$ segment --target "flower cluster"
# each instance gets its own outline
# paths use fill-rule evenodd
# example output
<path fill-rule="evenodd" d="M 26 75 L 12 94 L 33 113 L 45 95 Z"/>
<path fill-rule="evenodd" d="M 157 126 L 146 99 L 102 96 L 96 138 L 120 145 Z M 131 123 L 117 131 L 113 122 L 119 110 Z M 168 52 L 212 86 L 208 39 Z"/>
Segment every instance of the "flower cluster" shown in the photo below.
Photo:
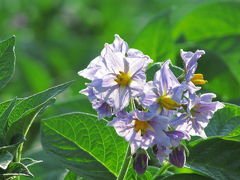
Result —
<path fill-rule="evenodd" d="M 144 170 L 139 169 L 138 161 L 142 162 L 138 158 L 144 158 L 143 162 L 147 162 L 148 156 L 140 155 L 135 154 L 141 154 L 151 147 L 161 163 L 168 158 L 170 163 L 179 167 L 183 167 L 185 162 L 185 149 L 180 140 L 190 140 L 190 136 L 199 136 L 206 139 L 204 129 L 215 112 L 219 109 L 224 108 L 223 104 L 217 101 L 214 102 L 211 100 L 217 96 L 212 93 L 208 93 L 200 95 L 196 93 L 201 89 L 200 85 L 207 83 L 202 74 L 195 74 L 198 65 L 197 61 L 206 53 L 202 50 L 198 50 L 194 53 L 181 50 L 181 57 L 183 61 L 184 71 L 180 77 L 176 77 L 170 68 L 171 64 L 170 59 L 160 64 L 161 68 L 156 72 L 153 81 L 146 82 L 146 69 L 152 61 L 149 56 L 145 55 L 140 51 L 135 49 L 129 48 L 127 43 L 116 34 L 113 44 L 106 44 L 98 57 L 91 61 L 87 68 L 79 72 L 79 75 L 88 79 L 92 82 L 86 84 L 87 88 L 79 92 L 89 97 L 92 106 L 98 113 L 99 120 L 106 117 L 113 117 L 113 120 L 107 124 L 114 127 L 118 135 L 124 137 L 129 143 L 131 147 L 131 153 L 137 158 L 134 162 L 134 167 L 137 173 L 144 173 Z"/>

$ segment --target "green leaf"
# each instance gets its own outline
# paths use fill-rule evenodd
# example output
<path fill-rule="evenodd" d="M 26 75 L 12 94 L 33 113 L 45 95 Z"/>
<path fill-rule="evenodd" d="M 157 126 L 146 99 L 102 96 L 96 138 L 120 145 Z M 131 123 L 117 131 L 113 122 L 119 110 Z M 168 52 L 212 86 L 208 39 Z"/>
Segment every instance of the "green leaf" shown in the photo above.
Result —
<path fill-rule="evenodd" d="M 69 98 L 63 101 L 59 102 L 57 101 L 54 105 L 54 106 L 49 107 L 45 114 L 47 117 L 51 116 L 55 116 L 59 114 L 74 112 L 84 112 L 94 114 L 96 114 L 96 110 L 93 109 L 91 103 L 86 96 L 77 95 L 76 97 L 69 99 Z M 80 104 L 84 104 L 84 106 L 82 105 Z"/>
<path fill-rule="evenodd" d="M 0 151 L 4 150 L 14 153 L 19 144 L 20 144 L 25 141 L 25 139 L 23 135 L 21 134 L 16 134 L 16 135 L 12 137 L 10 143 L 6 144 L 2 146 L 0 146 Z"/>
<path fill-rule="evenodd" d="M 132 47 L 139 49 L 152 58 L 155 62 L 159 62 L 159 60 L 164 61 L 170 58 L 174 60 L 174 49 L 175 49 L 171 32 L 172 28 L 171 29 L 172 25 L 170 21 L 170 17 L 172 10 L 170 9 L 163 12 L 162 12 L 148 23 L 145 27 L 140 33 L 133 44 Z"/>
<path fill-rule="evenodd" d="M 79 180 L 84 179 L 79 177 L 78 178 L 77 174 L 73 173 L 75 172 L 69 171 L 64 178 L 64 180 Z"/>
<path fill-rule="evenodd" d="M 195 144 L 191 147 L 189 148 L 190 152 L 190 154 L 188 158 L 187 159 L 187 163 L 191 169 L 198 171 L 207 175 L 217 180 L 238 180 L 240 176 L 240 165 L 239 167 L 240 161 L 239 155 L 240 153 L 240 144 L 239 142 L 223 140 L 214 138 L 216 139 L 213 139 L 203 140 Z"/>
<path fill-rule="evenodd" d="M 8 119 L 7 140 L 10 141 L 13 136 L 17 134 L 23 134 L 25 137 L 27 130 L 28 130 L 31 123 L 46 107 L 54 101 L 55 100 L 53 98 L 57 95 L 62 92 L 71 85 L 72 82 L 67 82 L 69 83 L 62 84 L 49 89 L 40 93 L 31 96 L 26 98 L 21 99 L 12 111 Z"/>
<path fill-rule="evenodd" d="M 194 174 L 174 174 L 176 175 L 169 176 L 165 178 L 162 179 L 164 180 L 213 180 L 212 178 L 200 175 Z M 157 178 L 156 180 L 158 180 Z"/>
<path fill-rule="evenodd" d="M 28 167 L 31 172 L 31 173 L 35 175 L 34 180 L 57 180 L 63 179 L 63 178 L 67 172 L 64 168 L 61 168 L 59 162 L 57 162 L 55 158 L 52 157 L 47 155 L 47 153 L 40 148 L 40 149 L 32 151 L 27 155 L 33 159 L 41 159 L 43 162 L 40 163 L 35 166 L 36 165 L 30 166 L 28 166 Z M 29 180 L 29 178 L 27 177 L 21 177 L 21 180 Z"/>
<path fill-rule="evenodd" d="M 8 123 L 7 125 L 8 121 L 7 122 L 8 118 L 8 117 L 14 107 L 16 102 L 16 98 L 12 100 L 11 104 L 9 104 L 9 105 L 5 111 L 1 114 L 0 119 L 0 125 L 1 123 L 0 130 L 0 139 L 2 135 L 3 138 L 6 134 L 7 130 Z M 1 146 L 1 142 L 0 144 Z"/>
<path fill-rule="evenodd" d="M 14 48 L 15 42 L 15 35 L 7 40 L 0 42 L 0 88 L 3 88 L 8 82 L 11 78 L 14 71 L 15 61 L 15 50 L 14 52 L 15 46 Z"/>
<path fill-rule="evenodd" d="M 3 170 L 7 169 L 8 165 L 10 164 L 13 159 L 13 155 L 7 151 L 0 151 L 0 168 L 4 169 Z"/>
<path fill-rule="evenodd" d="M 152 180 L 155 174 L 156 174 L 159 169 L 159 168 L 154 167 L 150 166 L 149 165 L 145 173 L 140 175 L 137 174 L 133 168 L 132 162 L 129 166 L 129 169 L 127 174 L 125 178 L 125 179 L 142 180 Z"/>
<path fill-rule="evenodd" d="M 230 104 L 225 103 L 225 107 L 224 108 L 219 110 L 216 112 L 208 125 L 205 130 L 206 134 L 208 137 L 215 136 L 227 136 L 229 137 L 240 136 L 240 107 L 236 105 Z M 240 140 L 239 137 L 238 140 Z"/>
<path fill-rule="evenodd" d="M 21 161 L 21 163 L 25 165 L 27 167 L 31 166 L 35 164 L 41 163 L 43 161 L 39 160 L 41 161 L 37 160 L 35 160 L 31 158 L 22 158 Z"/>
<path fill-rule="evenodd" d="M 115 179 L 115 178 L 120 170 L 127 146 L 127 142 L 122 138 L 118 136 L 113 128 L 106 126 L 107 121 L 101 120 L 102 121 L 97 120 L 97 116 L 84 113 L 72 113 L 50 118 L 42 122 L 42 143 L 45 150 L 57 160 L 61 162 L 64 167 L 80 175 L 81 177 L 89 179 Z"/>
<path fill-rule="evenodd" d="M 200 2 L 198 6 L 193 2 L 187 5 L 194 7 L 186 14 L 182 13 L 183 16 L 180 15 L 181 19 L 175 28 L 174 33 L 174 38 L 178 38 L 179 35 L 183 35 L 189 41 L 196 41 L 216 37 L 221 37 L 227 35 L 236 34 L 240 34 L 240 29 L 239 31 L 240 26 L 237 22 L 240 17 L 239 9 L 240 5 L 239 1 L 227 1 L 222 0 L 218 1 L 211 1 L 203 3 Z M 184 6 L 177 9 L 184 9 Z M 211 9 L 214 5 L 214 11 Z M 224 13 L 222 13 L 224 9 Z M 175 15 L 177 14 L 172 14 Z"/>
<path fill-rule="evenodd" d="M 195 49 L 200 48 L 206 50 L 206 62 L 205 60 L 200 63 L 198 70 L 205 72 L 206 78 L 209 82 L 204 87 L 221 95 L 224 101 L 227 101 L 240 98 L 240 94 L 232 89 L 239 89 L 240 85 L 239 68 L 238 69 L 240 56 L 239 53 L 239 33 L 240 35 L 239 24 L 237 22 L 240 16 L 239 7 L 240 9 L 240 1 L 210 1 L 207 3 L 202 3 L 200 6 L 192 5 L 191 11 L 183 17 L 176 26 L 174 30 L 174 39 L 181 39 L 181 43 L 178 44 L 181 49 L 185 44 L 187 48 Z M 213 74 L 209 79 L 208 74 Z M 217 63 L 217 68 L 214 68 Z M 211 8 L 214 7 L 214 10 Z"/>
<path fill-rule="evenodd" d="M 14 176 L 21 176 L 34 177 L 25 165 L 21 163 L 17 162 L 12 162 L 14 163 L 10 163 L 8 167 L 1 175 L 2 175 L 6 178 L 8 178 Z"/>

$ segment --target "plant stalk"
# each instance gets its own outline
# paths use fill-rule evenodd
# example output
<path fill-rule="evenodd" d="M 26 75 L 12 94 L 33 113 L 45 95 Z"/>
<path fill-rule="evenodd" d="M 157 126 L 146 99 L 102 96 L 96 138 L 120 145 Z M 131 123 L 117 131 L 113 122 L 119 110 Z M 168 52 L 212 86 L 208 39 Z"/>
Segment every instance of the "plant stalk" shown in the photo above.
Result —
<path fill-rule="evenodd" d="M 21 159 L 23 147 L 24 142 L 20 144 L 17 151 L 16 156 L 16 161 L 19 162 L 21 161 Z M 33 122 L 38 115 L 41 110 L 41 108 L 35 115 L 32 119 L 23 135 L 24 135 L 24 138 L 26 138 L 28 132 Z"/>
<path fill-rule="evenodd" d="M 165 163 L 167 164 L 164 164 L 154 176 L 153 179 L 154 180 L 158 177 L 162 175 L 166 172 L 169 167 L 171 167 L 171 164 L 169 163 Z"/>
<path fill-rule="evenodd" d="M 124 160 L 122 164 L 122 166 L 117 178 L 117 180 L 124 180 L 126 175 L 128 171 L 129 166 L 131 163 L 132 156 L 131 155 L 131 150 L 130 145 L 128 145 L 127 150 L 125 155 Z"/>

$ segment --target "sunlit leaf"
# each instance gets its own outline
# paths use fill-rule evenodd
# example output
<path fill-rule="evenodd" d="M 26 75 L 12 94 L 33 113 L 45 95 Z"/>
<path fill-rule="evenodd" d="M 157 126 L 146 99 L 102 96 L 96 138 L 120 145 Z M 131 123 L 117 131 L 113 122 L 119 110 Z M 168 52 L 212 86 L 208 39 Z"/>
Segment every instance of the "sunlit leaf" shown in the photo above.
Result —
<path fill-rule="evenodd" d="M 42 143 L 45 150 L 52 156 L 62 163 L 63 166 L 78 174 L 82 177 L 89 179 L 113 179 L 119 172 L 127 146 L 127 142 L 122 138 L 117 135 L 113 128 L 106 126 L 106 121 L 102 120 L 101 121 L 97 120 L 97 116 L 83 113 L 71 113 L 69 114 L 63 115 L 51 118 L 43 121 L 42 130 Z"/>

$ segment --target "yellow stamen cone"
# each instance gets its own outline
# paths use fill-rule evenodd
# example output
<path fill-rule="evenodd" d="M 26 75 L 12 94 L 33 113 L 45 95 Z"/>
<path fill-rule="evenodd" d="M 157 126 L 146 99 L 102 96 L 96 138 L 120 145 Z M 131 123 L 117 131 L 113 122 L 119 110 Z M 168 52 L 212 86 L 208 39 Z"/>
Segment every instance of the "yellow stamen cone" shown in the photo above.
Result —
<path fill-rule="evenodd" d="M 180 105 L 182 104 L 178 103 L 169 97 L 165 95 L 162 96 L 157 99 L 157 102 L 165 108 L 169 110 L 175 110 L 180 107 L 182 106 Z"/>
<path fill-rule="evenodd" d="M 194 85 L 202 85 L 207 83 L 207 80 L 204 80 L 203 75 L 204 74 L 194 74 L 193 78 L 191 79 L 191 83 L 192 81 Z"/>

